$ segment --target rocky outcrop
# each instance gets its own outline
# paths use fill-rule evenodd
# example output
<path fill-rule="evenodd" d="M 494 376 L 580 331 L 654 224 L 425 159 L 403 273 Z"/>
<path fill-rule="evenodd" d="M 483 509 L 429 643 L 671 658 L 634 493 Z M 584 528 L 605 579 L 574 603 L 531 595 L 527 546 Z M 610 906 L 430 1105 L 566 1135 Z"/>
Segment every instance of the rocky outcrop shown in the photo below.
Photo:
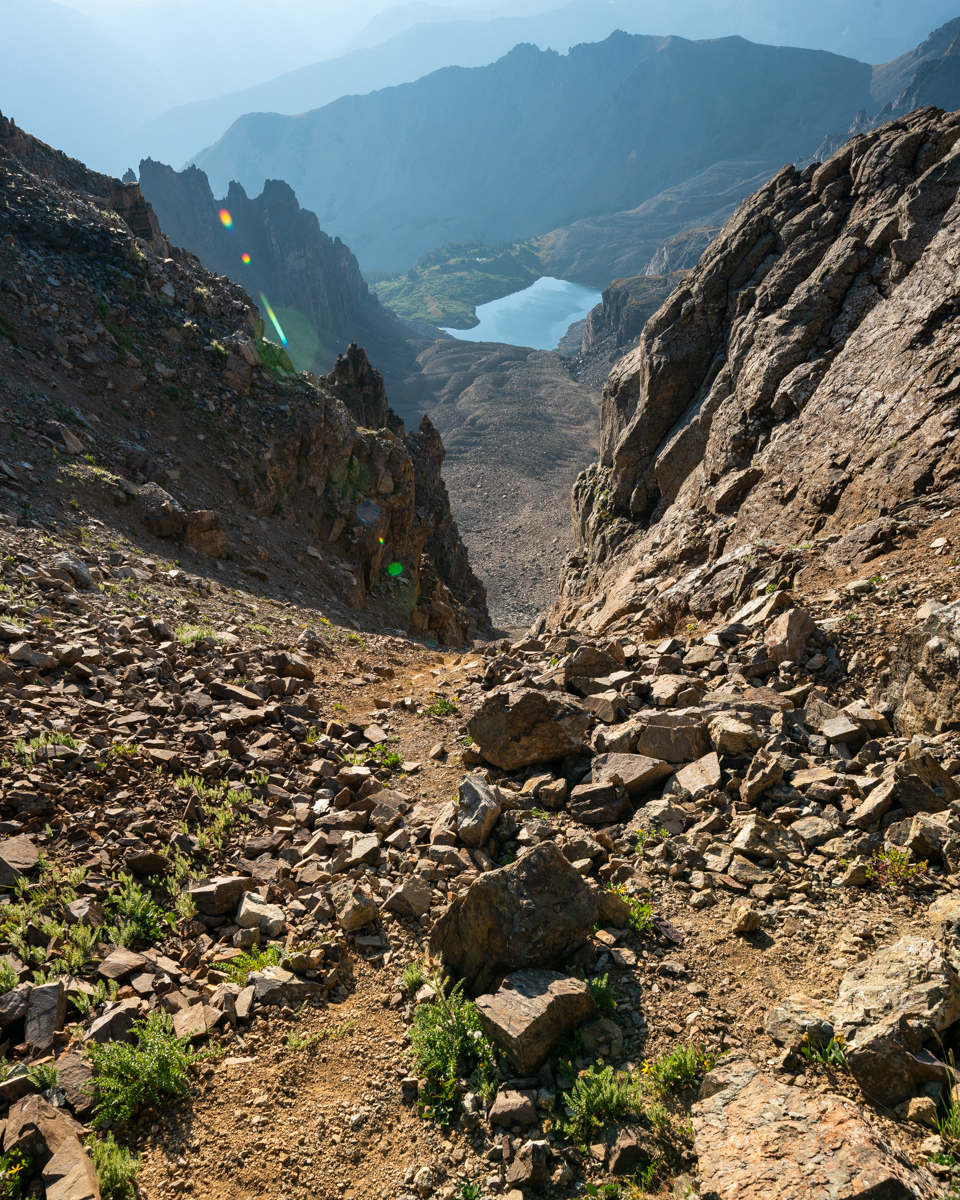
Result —
<path fill-rule="evenodd" d="M 339 353 L 356 340 L 378 360 L 404 358 L 407 370 L 413 369 L 414 352 L 405 343 L 411 331 L 381 305 L 362 278 L 356 257 L 339 238 L 331 238 L 322 230 L 314 213 L 301 208 L 292 187 L 281 180 L 267 180 L 260 195 L 251 199 L 239 183 L 232 182 L 224 199 L 216 201 L 204 172 L 193 166 L 179 173 L 148 158 L 140 163 L 140 183 L 173 243 L 192 250 L 207 268 L 227 276 L 256 296 L 264 294 L 280 316 L 297 365 L 321 372 L 329 369 Z M 224 209 L 231 215 L 229 227 L 219 216 Z"/>
<path fill-rule="evenodd" d="M 749 594 L 759 572 L 754 556 L 772 544 L 787 548 L 815 539 L 845 544 L 849 562 L 897 533 L 897 512 L 948 495 L 958 473 L 953 439 L 960 414 L 954 381 L 956 232 L 960 221 L 960 117 L 928 108 L 849 142 L 822 166 L 786 167 L 737 212 L 695 269 L 647 324 L 638 347 L 616 365 L 603 389 L 600 461 L 580 476 L 572 497 L 581 550 L 565 567 L 554 621 L 605 630 L 627 620 L 655 633 L 689 614 L 699 618 L 725 613 Z"/>
<path fill-rule="evenodd" d="M 680 272 L 674 275 L 643 275 L 628 279 L 615 280 L 602 292 L 602 302 L 593 309 L 588 317 L 583 339 L 582 351 L 584 355 L 603 353 L 610 355 L 622 352 L 624 348 L 632 345 L 640 335 L 646 322 L 660 306 L 683 276 Z"/>
<path fill-rule="evenodd" d="M 694 1142 L 700 1168 L 702 1195 L 717 1200 L 784 1200 L 788 1197 L 830 1195 L 917 1200 L 938 1195 L 939 1187 L 925 1169 L 907 1166 L 895 1149 L 878 1135 L 850 1100 L 834 1095 L 813 1095 L 809 1089 L 791 1086 L 758 1069 L 744 1053 L 732 1055 L 707 1076 L 693 1111 Z"/>

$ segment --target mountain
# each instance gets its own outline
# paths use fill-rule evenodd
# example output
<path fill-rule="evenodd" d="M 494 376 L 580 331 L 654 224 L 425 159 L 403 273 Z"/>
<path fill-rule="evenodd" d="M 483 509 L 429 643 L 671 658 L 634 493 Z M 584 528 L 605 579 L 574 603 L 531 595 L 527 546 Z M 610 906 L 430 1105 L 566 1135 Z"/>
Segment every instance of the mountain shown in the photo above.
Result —
<path fill-rule="evenodd" d="M 291 187 L 278 180 L 267 181 L 261 194 L 252 200 L 238 183 L 232 184 L 223 200 L 215 201 L 205 174 L 194 166 L 180 173 L 149 159 L 140 163 L 140 186 L 172 240 L 194 252 L 207 268 L 241 283 L 252 297 L 268 299 L 289 342 L 289 350 L 296 367 L 323 374 L 331 370 L 337 357 L 352 341 L 363 344 L 377 363 L 390 363 L 389 378 L 415 369 L 414 356 L 406 343 L 414 331 L 381 306 L 362 279 L 356 259 L 345 244 L 321 231 L 316 215 L 301 208 Z M 223 211 L 230 213 L 228 227 L 220 216 Z"/>
<path fill-rule="evenodd" d="M 737 37 L 702 43 L 616 33 L 602 43 L 574 46 L 566 56 L 521 44 L 491 66 L 473 69 L 448 68 L 409 84 L 360 97 L 346 97 L 299 118 L 251 113 L 197 159 L 218 190 L 235 178 L 250 189 L 270 177 L 284 177 L 325 226 L 334 229 L 353 247 L 364 269 L 405 269 L 426 250 L 444 242 L 480 239 L 490 244 L 536 235 L 581 217 L 633 207 L 724 159 L 779 160 L 812 153 L 824 130 L 846 123 L 869 102 L 870 67 L 826 52 L 754 45 Z"/>
<path fill-rule="evenodd" d="M 267 340 L 258 306 L 240 286 L 205 269 L 194 255 L 171 244 L 135 184 L 123 185 L 40 143 L 0 115 L 0 176 L 5 204 L 0 210 L 0 337 L 5 353 L 2 387 L 10 398 L 28 394 L 51 447 L 58 441 L 72 464 L 45 453 L 27 465 L 5 450 L 4 486 L 18 503 L 18 520 L 42 519 L 47 526 L 81 521 L 106 526 L 116 545 L 146 538 L 151 555 L 176 554 L 215 569 L 223 586 L 264 585 L 265 594 L 345 615 L 351 610 L 372 627 L 399 627 L 455 645 L 489 626 L 484 590 L 470 568 L 441 476 L 444 446 L 428 419 L 410 433 L 389 406 L 382 377 L 352 344 L 320 381 L 293 373 L 277 346 Z M 35 391 L 41 387 L 55 395 L 55 403 Z"/>
<path fill-rule="evenodd" d="M 554 619 L 565 626 L 587 619 L 596 631 L 631 622 L 645 638 L 690 620 L 716 619 L 809 565 L 811 576 L 857 570 L 960 502 L 956 433 L 960 418 L 953 363 L 958 296 L 954 249 L 960 228 L 960 116 L 928 107 L 849 141 L 825 163 L 783 168 L 741 208 L 645 327 L 638 346 L 617 363 L 603 388 L 599 460 L 579 478 L 572 497 L 581 551 L 566 566 Z"/>

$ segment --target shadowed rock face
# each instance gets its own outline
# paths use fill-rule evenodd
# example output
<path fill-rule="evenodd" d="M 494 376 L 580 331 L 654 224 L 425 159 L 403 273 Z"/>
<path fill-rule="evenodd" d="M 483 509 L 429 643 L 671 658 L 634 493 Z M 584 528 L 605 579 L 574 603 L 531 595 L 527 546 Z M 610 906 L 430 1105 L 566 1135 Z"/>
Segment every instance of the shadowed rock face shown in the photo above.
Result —
<path fill-rule="evenodd" d="M 607 629 L 630 613 L 641 628 L 662 629 L 689 612 L 701 618 L 726 611 L 750 592 L 757 541 L 787 546 L 837 532 L 852 546 L 862 526 L 865 544 L 890 535 L 879 527 L 899 509 L 944 493 L 957 471 L 954 435 L 960 412 L 954 381 L 957 246 L 960 223 L 960 116 L 929 108 L 850 141 L 825 164 L 785 168 L 739 209 L 693 271 L 647 323 L 638 347 L 616 363 L 603 390 L 600 460 L 579 477 L 573 493 L 575 524 L 583 549 L 564 570 L 553 620 Z"/>
<path fill-rule="evenodd" d="M 261 194 L 251 199 L 240 184 L 232 182 L 224 199 L 216 202 L 205 173 L 194 166 L 180 172 L 148 158 L 140 163 L 140 181 L 171 241 L 194 252 L 206 266 L 242 284 L 255 299 L 262 291 L 282 317 L 297 366 L 325 372 L 353 340 L 363 344 L 376 361 L 399 356 L 407 370 L 412 369 L 413 355 L 405 340 L 411 331 L 392 314 L 382 308 L 363 280 L 355 255 L 339 238 L 331 238 L 322 229 L 314 213 L 301 208 L 292 188 L 281 180 L 266 180 Z M 230 212 L 233 224 L 226 229 L 218 213 L 224 208 Z"/>
<path fill-rule="evenodd" d="M 430 952 L 441 957 L 445 965 L 465 981 L 466 992 L 474 995 L 495 990 L 506 975 L 519 968 L 558 967 L 589 938 L 597 918 L 597 901 L 582 879 L 553 842 L 544 842 L 512 864 L 480 876 L 465 893 L 461 894 L 437 923 L 431 937 Z"/>

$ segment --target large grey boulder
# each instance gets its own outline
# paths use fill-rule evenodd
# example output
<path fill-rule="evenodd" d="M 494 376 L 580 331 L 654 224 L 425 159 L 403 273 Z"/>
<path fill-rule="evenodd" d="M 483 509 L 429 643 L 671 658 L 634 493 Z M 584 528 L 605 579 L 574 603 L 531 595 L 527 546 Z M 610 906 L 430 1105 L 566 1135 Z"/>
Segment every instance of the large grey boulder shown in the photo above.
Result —
<path fill-rule="evenodd" d="M 850 1070 L 864 1094 L 872 1101 L 891 1107 L 909 1097 L 921 1083 L 931 1081 L 948 1083 L 948 1073 L 941 1063 L 923 1047 L 923 1042 L 960 1020 L 960 976 L 937 942 L 910 935 L 874 954 L 845 973 L 829 1019 L 848 1044 L 847 1059 Z"/>
<path fill-rule="evenodd" d="M 465 981 L 466 990 L 473 996 L 496 989 L 508 973 L 525 968 L 558 967 L 588 940 L 598 916 L 597 902 L 590 889 L 553 842 L 543 842 L 508 866 L 482 874 L 465 892 L 460 894 L 436 923 L 430 941 L 431 954 L 441 958 L 448 968 Z"/>
<path fill-rule="evenodd" d="M 500 688 L 490 692 L 466 726 L 485 760 L 504 770 L 514 770 L 532 764 L 547 763 L 581 751 L 585 746 L 592 716 L 581 704 L 566 694 L 527 688 Z"/>

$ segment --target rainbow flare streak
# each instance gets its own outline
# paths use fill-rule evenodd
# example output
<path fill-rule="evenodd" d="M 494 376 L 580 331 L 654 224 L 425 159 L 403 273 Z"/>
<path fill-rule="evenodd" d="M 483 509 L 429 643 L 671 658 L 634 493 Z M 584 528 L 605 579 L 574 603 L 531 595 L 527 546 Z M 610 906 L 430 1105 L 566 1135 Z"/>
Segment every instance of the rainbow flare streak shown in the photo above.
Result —
<path fill-rule="evenodd" d="M 229 230 L 233 225 L 233 219 L 230 213 L 227 209 L 221 209 L 219 212 L 219 217 L 224 227 Z"/>
<path fill-rule="evenodd" d="M 259 294 L 261 302 L 267 313 L 284 347 L 288 347 L 288 341 L 273 310 L 264 294 L 261 291 Z"/>

